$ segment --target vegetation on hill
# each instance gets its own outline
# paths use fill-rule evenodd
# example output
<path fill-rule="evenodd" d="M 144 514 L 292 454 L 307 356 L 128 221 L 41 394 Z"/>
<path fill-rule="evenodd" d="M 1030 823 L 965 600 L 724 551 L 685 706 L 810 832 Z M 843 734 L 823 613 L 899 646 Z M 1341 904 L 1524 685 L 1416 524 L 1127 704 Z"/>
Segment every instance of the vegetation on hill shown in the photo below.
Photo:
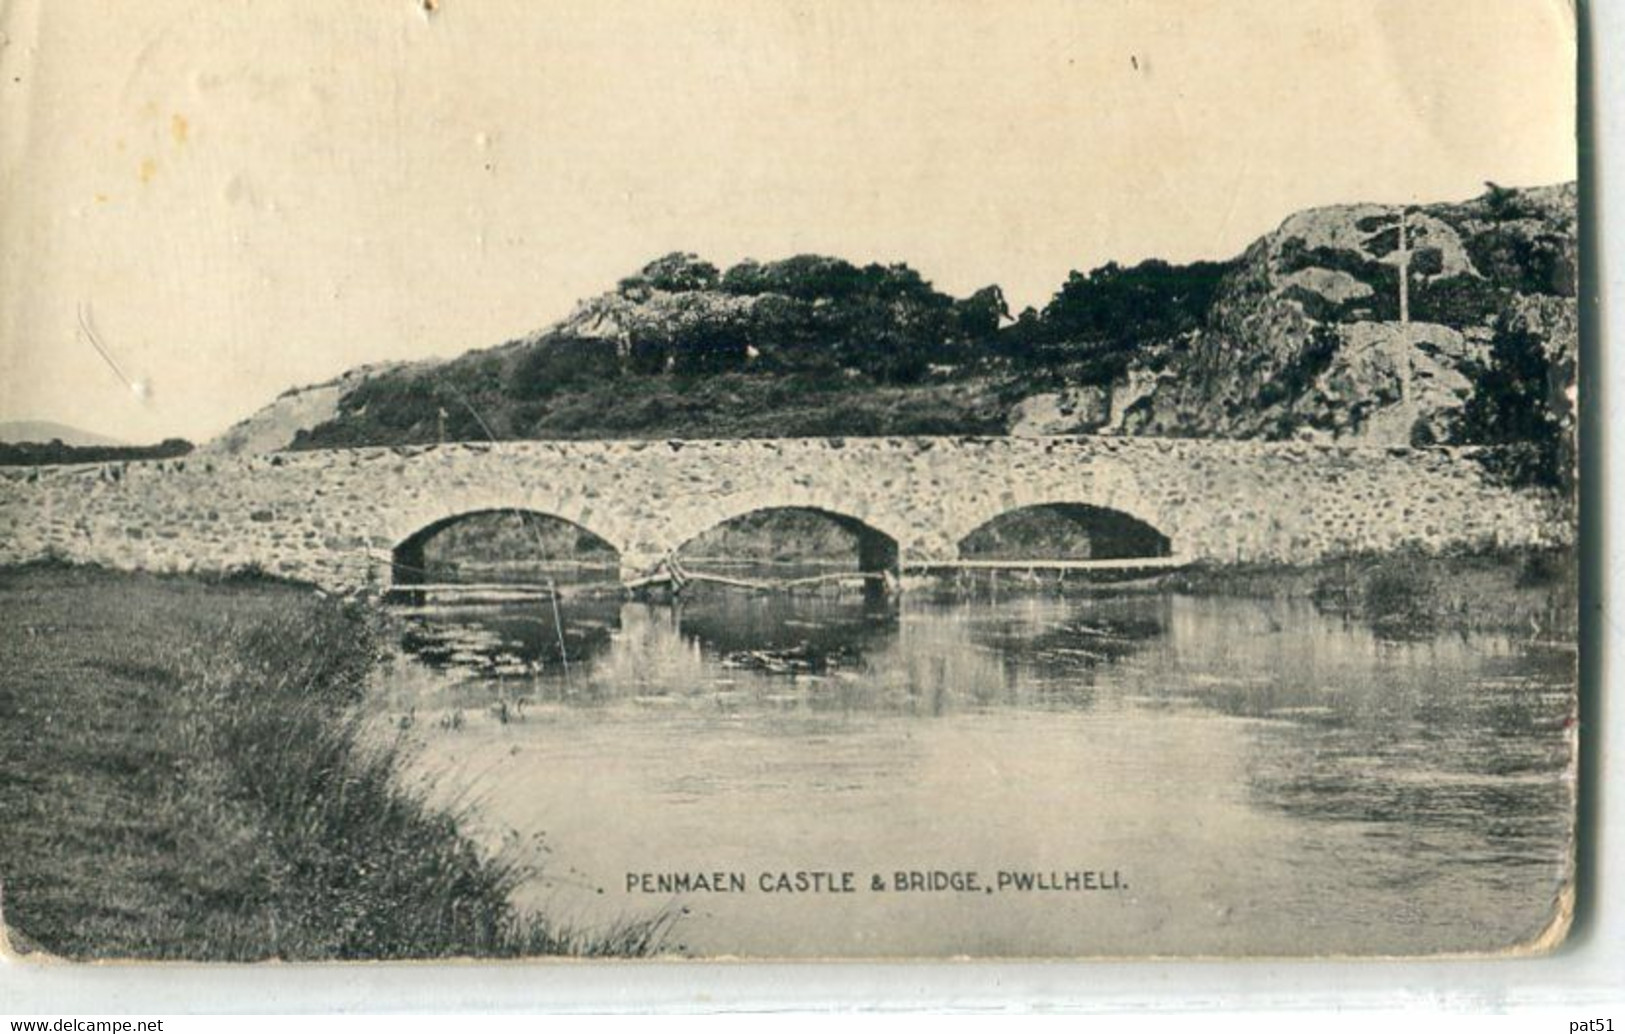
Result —
<path fill-rule="evenodd" d="M 1062 376 L 1071 384 L 1110 384 L 1138 362 L 1156 363 L 1162 354 L 1158 347 L 1203 328 L 1232 263 L 1200 262 L 1182 266 L 1150 259 L 1129 269 L 1112 262 L 1085 275 L 1075 270 L 1043 310 L 1026 309 L 997 339 L 998 350 L 1025 368 Z"/>
<path fill-rule="evenodd" d="M 1496 473 L 1518 484 L 1571 484 L 1577 311 L 1576 188 L 1565 185 L 1521 190 L 1496 187 L 1467 202 L 1426 205 L 1346 205 L 1298 213 L 1231 261 L 1176 264 L 1155 260 L 1072 272 L 1046 304 L 1013 315 L 996 285 L 959 297 L 941 292 L 908 265 L 860 265 L 816 254 L 719 268 L 692 254 L 664 255 L 545 331 L 452 360 L 386 369 L 349 379 L 335 405 L 286 444 L 298 448 L 517 438 L 1109 433 L 1206 437 L 1335 439 L 1385 445 L 1482 444 L 1519 456 L 1494 462 Z"/>
<path fill-rule="evenodd" d="M 958 299 L 939 291 L 907 265 L 858 265 L 811 254 L 771 263 L 745 261 L 723 272 L 691 254 L 660 258 L 550 331 L 436 366 L 386 374 L 360 383 L 341 400 L 336 417 L 296 436 L 294 448 L 414 443 L 475 438 L 845 435 L 1005 433 L 1009 408 L 1039 379 L 1105 381 L 1122 369 L 1151 334 L 1183 331 L 1202 320 L 1224 266 L 1209 262 L 1185 268 L 1152 261 L 1128 270 L 1112 265 L 1072 279 L 1041 312 L 1028 310 L 1010 327 L 1006 302 L 997 286 Z"/>

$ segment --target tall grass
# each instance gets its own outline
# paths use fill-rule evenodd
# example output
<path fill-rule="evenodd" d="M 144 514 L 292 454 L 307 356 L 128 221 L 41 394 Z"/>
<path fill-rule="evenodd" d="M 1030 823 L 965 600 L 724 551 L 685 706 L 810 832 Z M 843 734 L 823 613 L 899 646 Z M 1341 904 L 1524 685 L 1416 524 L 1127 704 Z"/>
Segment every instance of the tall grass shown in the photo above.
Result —
<path fill-rule="evenodd" d="M 0 891 L 13 944 L 80 958 L 353 959 L 647 954 L 658 948 L 666 923 L 660 917 L 590 934 L 567 930 L 512 906 L 509 893 L 528 874 L 517 858 L 489 858 L 460 834 L 456 820 L 403 787 L 400 748 L 363 737 L 356 710 L 375 651 L 375 629 L 367 611 L 290 586 L 260 582 L 215 583 L 81 570 L 28 570 L 0 575 L 0 605 L 8 630 L 0 640 Z"/>
<path fill-rule="evenodd" d="M 1462 556 L 1434 556 L 1414 553 L 1353 557 L 1326 566 L 1316 581 L 1313 597 L 1327 609 L 1339 610 L 1366 621 L 1380 637 L 1400 639 L 1430 635 L 1439 631 L 1503 632 L 1523 639 L 1574 644 L 1578 638 L 1578 567 L 1573 550 L 1521 550 Z"/>

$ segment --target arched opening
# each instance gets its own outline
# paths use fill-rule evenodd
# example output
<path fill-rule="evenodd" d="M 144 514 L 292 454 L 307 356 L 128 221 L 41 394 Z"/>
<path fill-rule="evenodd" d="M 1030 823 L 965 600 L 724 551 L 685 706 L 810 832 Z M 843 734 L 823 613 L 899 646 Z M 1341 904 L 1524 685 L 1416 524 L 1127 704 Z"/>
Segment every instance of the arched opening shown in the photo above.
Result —
<path fill-rule="evenodd" d="M 976 528 L 960 542 L 959 551 L 961 559 L 985 561 L 1074 561 L 1168 557 L 1172 552 L 1170 539 L 1151 525 L 1122 511 L 1079 503 L 1051 503 L 1010 510 Z"/>
<path fill-rule="evenodd" d="M 815 507 L 769 507 L 730 518 L 689 539 L 675 553 L 674 591 L 682 594 L 681 621 L 683 631 L 730 667 L 772 674 L 823 675 L 860 666 L 867 644 L 890 635 L 897 621 L 896 595 L 899 549 L 895 539 L 855 517 Z"/>
<path fill-rule="evenodd" d="M 720 571 L 745 569 L 787 577 L 809 572 L 894 573 L 899 565 L 897 540 L 856 518 L 816 507 L 769 507 L 731 518 L 688 540 L 676 553 L 684 567 L 697 571 Z"/>
<path fill-rule="evenodd" d="M 492 509 L 454 515 L 427 525 L 394 547 L 392 558 L 392 581 L 395 586 L 419 586 L 428 584 L 523 583 L 569 584 L 616 579 L 620 554 L 610 542 L 576 523 L 544 513 L 515 509 Z"/>

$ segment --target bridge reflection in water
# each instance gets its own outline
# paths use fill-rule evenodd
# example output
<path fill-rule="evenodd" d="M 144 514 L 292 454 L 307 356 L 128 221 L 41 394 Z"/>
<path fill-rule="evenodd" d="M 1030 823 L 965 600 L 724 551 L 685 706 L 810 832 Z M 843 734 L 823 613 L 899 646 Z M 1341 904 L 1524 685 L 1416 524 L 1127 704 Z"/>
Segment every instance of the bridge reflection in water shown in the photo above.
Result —
<path fill-rule="evenodd" d="M 1167 601 L 1146 595 L 1088 600 L 1088 620 L 1049 619 L 1085 603 L 1037 598 L 1012 606 L 986 601 L 969 605 L 877 603 L 861 596 L 749 595 L 709 591 L 672 606 L 594 596 L 564 599 L 556 610 L 549 601 L 415 607 L 400 610 L 403 651 L 422 665 L 534 700 L 682 694 L 703 696 L 721 686 L 749 685 L 773 694 L 791 683 L 819 698 L 836 689 L 842 706 L 883 706 L 974 686 L 972 697 L 1034 679 L 1053 689 L 1100 664 L 1118 661 L 1164 634 Z M 1001 656 L 1021 659 L 1019 677 L 990 662 Z"/>
<path fill-rule="evenodd" d="M 549 602 L 405 612 L 408 653 L 380 675 L 372 704 L 391 724 L 411 718 L 418 770 L 451 802 L 479 801 L 474 828 L 546 836 L 546 866 L 520 890 L 520 900 L 602 923 L 668 903 L 629 896 L 617 881 L 628 871 L 828 867 L 873 871 L 918 865 L 980 870 L 1100 866 L 1121 871 L 1129 891 L 1107 897 L 887 899 L 883 915 L 804 900 L 689 900 L 677 933 L 688 951 L 793 954 L 1290 952 L 1310 925 L 1324 950 L 1360 952 L 1471 950 L 1529 940 L 1544 927 L 1567 868 L 1572 654 L 1481 633 L 1384 642 L 1359 625 L 1292 600 L 1190 599 L 1158 592 L 941 597 L 913 594 L 879 608 L 857 596 L 699 592 L 674 607 L 603 598 L 560 599 L 560 627 Z"/>

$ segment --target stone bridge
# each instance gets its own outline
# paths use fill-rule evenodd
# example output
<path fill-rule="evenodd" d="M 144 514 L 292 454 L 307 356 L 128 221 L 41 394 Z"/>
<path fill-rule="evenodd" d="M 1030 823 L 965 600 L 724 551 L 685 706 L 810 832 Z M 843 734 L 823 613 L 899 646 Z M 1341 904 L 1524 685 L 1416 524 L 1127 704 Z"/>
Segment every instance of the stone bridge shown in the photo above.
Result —
<path fill-rule="evenodd" d="M 388 586 L 395 562 L 462 515 L 495 510 L 522 510 L 562 518 L 594 533 L 619 550 L 623 576 L 642 572 L 708 528 L 763 509 L 806 508 L 832 515 L 867 536 L 866 563 L 910 567 L 955 561 L 968 534 L 1005 513 L 1036 506 L 1088 508 L 1083 512 L 1123 515 L 1158 532 L 1167 552 L 1186 560 L 1303 562 L 1347 551 L 1556 543 L 1573 534 L 1545 498 L 1489 485 L 1467 450 L 1366 448 L 1286 443 L 1110 437 L 1014 438 L 925 437 L 702 441 L 551 441 L 328 450 L 236 457 L 202 455 L 159 461 L 0 469 L 0 564 L 51 556 L 118 567 L 167 571 L 226 571 L 248 565 L 336 589 Z"/>

